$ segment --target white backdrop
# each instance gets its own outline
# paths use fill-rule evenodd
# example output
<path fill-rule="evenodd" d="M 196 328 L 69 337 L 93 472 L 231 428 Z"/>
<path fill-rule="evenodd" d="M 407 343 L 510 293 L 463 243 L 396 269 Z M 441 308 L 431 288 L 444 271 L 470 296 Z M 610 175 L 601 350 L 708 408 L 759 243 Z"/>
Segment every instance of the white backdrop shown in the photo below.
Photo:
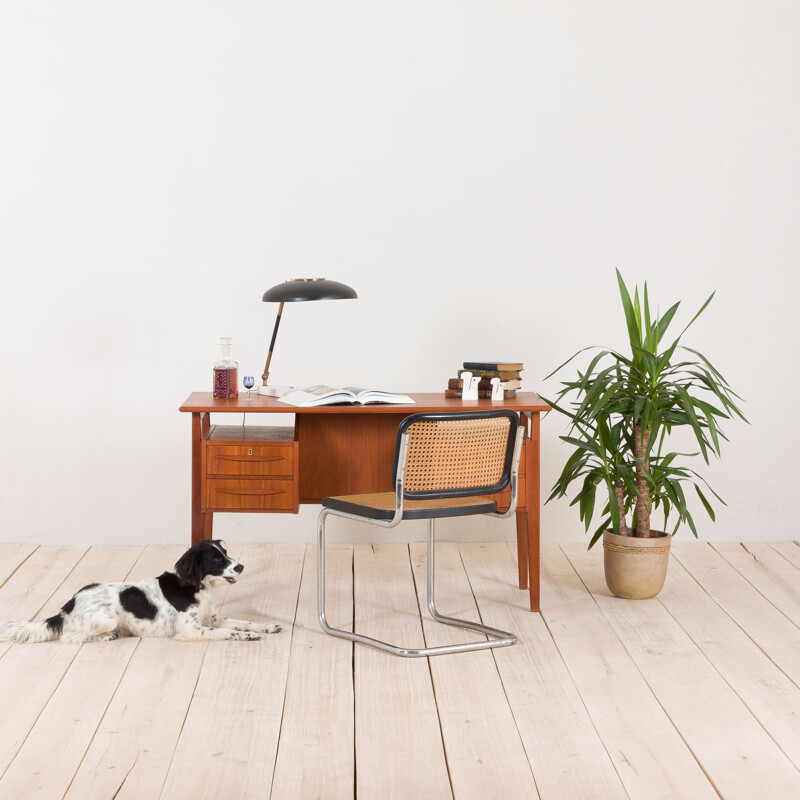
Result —
<path fill-rule="evenodd" d="M 275 383 L 353 383 L 404 391 L 440 391 L 463 360 L 502 358 L 525 361 L 524 386 L 547 394 L 557 385 L 542 378 L 573 351 L 592 343 L 624 346 L 625 336 L 613 271 L 617 265 L 630 282 L 646 280 L 662 310 L 680 298 L 684 322 L 715 288 L 718 295 L 686 341 L 710 356 L 744 398 L 751 425 L 729 424 L 723 458 L 703 472 L 727 501 L 715 525 L 698 513 L 703 539 L 786 539 L 798 537 L 793 511 L 798 385 L 794 336 L 800 245 L 800 6 L 795 2 L 420 2 L 0 2 L 0 263 L 2 270 L 0 541 L 56 543 L 183 542 L 189 535 L 189 418 L 177 408 L 193 390 L 209 390 L 220 335 L 232 336 L 241 374 L 261 372 L 276 308 L 259 301 L 266 288 L 287 278 L 323 276 L 353 285 L 358 301 L 287 305 L 271 372 Z M 316 507 L 304 507 L 300 515 L 219 515 L 215 531 L 234 541 L 304 541 L 313 538 Z M 584 539 L 575 510 L 562 500 L 543 509 L 544 542 Z M 568 455 L 557 439 L 565 424 L 551 414 L 542 424 L 543 496 Z M 513 538 L 513 522 L 442 523 L 443 537 L 480 539 Z M 338 523 L 336 534 L 353 542 L 384 534 Z M 412 523 L 400 529 L 401 539 L 423 534 Z"/>

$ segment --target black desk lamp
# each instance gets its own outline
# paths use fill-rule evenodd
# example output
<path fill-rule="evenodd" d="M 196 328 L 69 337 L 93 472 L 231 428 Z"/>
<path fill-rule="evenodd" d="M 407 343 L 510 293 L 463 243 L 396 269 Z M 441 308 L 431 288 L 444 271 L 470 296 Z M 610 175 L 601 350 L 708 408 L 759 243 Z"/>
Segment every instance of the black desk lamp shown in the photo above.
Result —
<path fill-rule="evenodd" d="M 267 387 L 271 359 L 283 309 L 284 303 L 308 301 L 342 299 L 357 299 L 358 295 L 352 288 L 342 283 L 322 278 L 300 279 L 288 280 L 271 288 L 265 292 L 262 298 L 262 302 L 276 302 L 280 303 L 269 349 L 264 371 L 262 375 L 262 386 L 258 386 L 258 395 L 279 396 L 286 389 Z"/>

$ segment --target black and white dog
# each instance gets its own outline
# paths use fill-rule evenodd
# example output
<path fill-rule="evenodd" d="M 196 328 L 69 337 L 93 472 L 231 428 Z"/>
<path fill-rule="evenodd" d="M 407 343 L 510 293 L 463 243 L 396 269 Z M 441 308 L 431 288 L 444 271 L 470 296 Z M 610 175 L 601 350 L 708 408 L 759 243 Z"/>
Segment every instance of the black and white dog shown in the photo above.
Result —
<path fill-rule="evenodd" d="M 182 641 L 235 640 L 252 641 L 262 639 L 262 634 L 279 633 L 280 625 L 271 626 L 218 616 L 213 601 L 211 588 L 224 581 L 235 583 L 244 566 L 229 557 L 221 540 L 203 540 L 191 547 L 176 563 L 173 570 L 164 572 L 160 576 L 133 583 L 90 584 L 79 591 L 64 605 L 59 613 L 42 622 L 13 621 L 0 624 L 0 642 L 41 642 L 59 638 L 66 643 L 80 643 L 94 641 L 110 641 L 123 636 L 175 638 Z"/>

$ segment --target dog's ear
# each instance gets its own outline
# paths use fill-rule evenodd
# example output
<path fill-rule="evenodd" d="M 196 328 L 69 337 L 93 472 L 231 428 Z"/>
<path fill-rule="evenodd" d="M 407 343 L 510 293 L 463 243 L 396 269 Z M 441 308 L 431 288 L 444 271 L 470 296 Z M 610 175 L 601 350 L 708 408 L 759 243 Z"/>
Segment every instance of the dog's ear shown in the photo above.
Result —
<path fill-rule="evenodd" d="M 190 586 L 197 589 L 201 588 L 203 577 L 201 566 L 201 553 L 193 547 L 182 556 L 175 565 L 175 571 L 181 585 L 184 586 Z"/>

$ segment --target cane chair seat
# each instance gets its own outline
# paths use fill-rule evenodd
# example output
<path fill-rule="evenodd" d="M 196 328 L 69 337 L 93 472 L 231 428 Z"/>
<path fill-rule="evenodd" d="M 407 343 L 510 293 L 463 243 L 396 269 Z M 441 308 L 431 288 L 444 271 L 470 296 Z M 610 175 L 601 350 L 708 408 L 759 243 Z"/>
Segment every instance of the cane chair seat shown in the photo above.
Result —
<path fill-rule="evenodd" d="M 467 496 L 461 497 L 442 498 L 419 500 L 404 500 L 402 520 L 426 519 L 497 513 L 497 503 L 488 496 Z M 376 493 L 323 498 L 322 503 L 324 507 L 370 519 L 378 519 L 392 520 L 396 509 L 396 497 L 394 492 Z"/>

